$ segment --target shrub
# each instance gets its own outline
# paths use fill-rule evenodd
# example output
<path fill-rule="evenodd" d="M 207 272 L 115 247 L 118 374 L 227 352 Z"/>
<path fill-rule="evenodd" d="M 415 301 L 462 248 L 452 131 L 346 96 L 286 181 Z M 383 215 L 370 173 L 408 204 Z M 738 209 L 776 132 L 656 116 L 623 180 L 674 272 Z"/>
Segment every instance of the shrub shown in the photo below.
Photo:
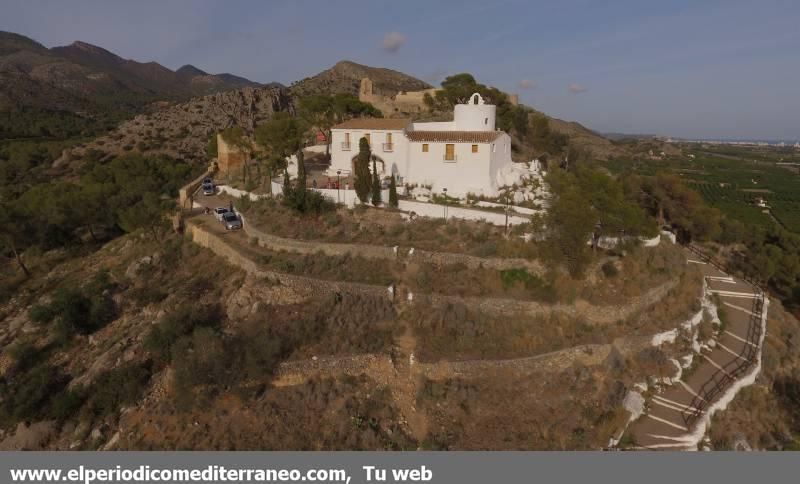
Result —
<path fill-rule="evenodd" d="M 12 425 L 22 420 L 39 420 L 51 417 L 52 409 L 52 400 L 61 393 L 69 380 L 58 369 L 46 364 L 41 364 L 9 381 L 0 379 L 0 392 L 3 396 L 0 406 L 0 426 Z"/>
<path fill-rule="evenodd" d="M 120 406 L 135 403 L 143 392 L 151 377 L 151 370 L 148 364 L 130 364 L 106 372 L 99 376 L 91 387 L 88 406 L 95 416 L 106 416 L 119 410 Z M 71 400 L 78 397 L 67 397 L 67 403 Z"/>
<path fill-rule="evenodd" d="M 312 213 L 317 215 L 335 210 L 335 204 L 329 200 L 319 192 L 293 188 L 284 191 L 283 201 L 284 205 L 300 213 Z"/>
<path fill-rule="evenodd" d="M 39 323 L 48 323 L 52 321 L 55 317 L 55 313 L 51 309 L 49 305 L 43 304 L 36 304 L 29 309 L 29 316 L 32 321 Z"/>
<path fill-rule="evenodd" d="M 145 306 L 160 302 L 167 298 L 168 294 L 159 288 L 152 285 L 148 285 L 140 288 L 135 288 L 130 291 L 131 298 L 135 301 L 138 306 Z"/>
<path fill-rule="evenodd" d="M 221 309 L 217 306 L 199 306 L 187 304 L 179 307 L 161 319 L 157 325 L 149 332 L 144 341 L 144 347 L 157 362 L 165 364 L 171 360 L 172 347 L 181 337 L 189 334 L 197 327 L 217 327 L 221 319 Z"/>
<path fill-rule="evenodd" d="M 608 261 L 602 265 L 601 269 L 605 277 L 610 278 L 618 276 L 619 271 L 613 261 Z"/>
<path fill-rule="evenodd" d="M 112 287 L 107 272 L 100 272 L 88 283 L 83 288 L 67 287 L 58 288 L 54 293 L 50 303 L 35 305 L 29 310 L 29 315 L 33 321 L 44 323 L 56 322 L 57 328 L 65 336 L 73 332 L 81 334 L 90 334 L 103 327 L 115 318 L 117 314 L 117 308 L 109 292 Z"/>

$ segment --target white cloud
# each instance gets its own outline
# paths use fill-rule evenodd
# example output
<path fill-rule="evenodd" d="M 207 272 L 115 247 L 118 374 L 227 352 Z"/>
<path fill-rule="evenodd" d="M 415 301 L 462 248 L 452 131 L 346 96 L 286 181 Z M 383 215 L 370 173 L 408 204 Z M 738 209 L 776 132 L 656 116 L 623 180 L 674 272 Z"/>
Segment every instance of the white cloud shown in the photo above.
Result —
<path fill-rule="evenodd" d="M 519 81 L 518 86 L 521 89 L 532 89 L 536 88 L 538 85 L 536 81 L 528 79 L 524 79 Z"/>
<path fill-rule="evenodd" d="M 587 88 L 577 83 L 573 83 L 568 86 L 568 92 L 574 94 L 582 93 L 587 91 Z"/>
<path fill-rule="evenodd" d="M 383 40 L 382 47 L 385 51 L 392 53 L 396 52 L 405 44 L 407 40 L 406 36 L 398 32 L 390 32 L 385 35 Z"/>

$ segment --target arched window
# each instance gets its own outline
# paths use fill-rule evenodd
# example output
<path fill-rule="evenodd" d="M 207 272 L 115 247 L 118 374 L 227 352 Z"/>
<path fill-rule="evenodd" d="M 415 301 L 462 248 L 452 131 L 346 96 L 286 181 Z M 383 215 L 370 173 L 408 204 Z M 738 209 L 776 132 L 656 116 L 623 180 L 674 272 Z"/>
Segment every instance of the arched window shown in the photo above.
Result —
<path fill-rule="evenodd" d="M 479 94 L 475 93 L 477 94 L 473 95 L 473 104 L 477 105 L 478 103 L 479 105 Z"/>

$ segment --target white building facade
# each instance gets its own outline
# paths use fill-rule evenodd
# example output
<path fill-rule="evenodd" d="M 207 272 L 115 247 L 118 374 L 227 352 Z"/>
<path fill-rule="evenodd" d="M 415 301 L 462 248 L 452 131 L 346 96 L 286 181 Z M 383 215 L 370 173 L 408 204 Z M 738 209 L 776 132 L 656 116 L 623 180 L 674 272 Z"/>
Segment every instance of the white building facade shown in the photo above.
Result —
<path fill-rule="evenodd" d="M 495 129 L 496 106 L 488 104 L 476 93 L 471 96 L 468 103 L 455 105 L 453 121 L 444 122 L 413 123 L 408 119 L 380 119 L 370 118 L 349 120 L 332 128 L 331 163 L 329 174 L 350 175 L 353 171 L 353 160 L 358 155 L 360 138 L 366 138 L 376 159 L 376 166 L 380 176 L 396 175 L 399 185 L 423 186 L 428 187 L 435 193 L 442 193 L 446 189 L 448 196 L 464 197 L 469 193 L 477 195 L 498 196 L 498 173 L 511 163 L 511 140 L 509 134 Z"/>

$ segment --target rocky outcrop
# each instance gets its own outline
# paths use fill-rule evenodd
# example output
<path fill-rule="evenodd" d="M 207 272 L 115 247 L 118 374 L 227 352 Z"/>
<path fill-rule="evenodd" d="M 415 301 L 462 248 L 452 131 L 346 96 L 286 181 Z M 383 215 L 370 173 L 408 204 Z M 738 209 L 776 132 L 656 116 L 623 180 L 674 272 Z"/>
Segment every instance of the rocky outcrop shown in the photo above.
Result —
<path fill-rule="evenodd" d="M 231 126 L 240 126 L 249 132 L 279 111 L 294 112 L 294 105 L 287 90 L 282 87 L 266 87 L 252 88 L 248 87 L 239 90 L 223 92 L 193 99 L 188 102 L 169 106 L 149 114 L 142 114 L 124 123 L 107 135 L 94 141 L 85 147 L 74 150 L 73 158 L 78 158 L 91 149 L 106 153 L 120 154 L 134 150 L 162 153 L 189 161 L 206 162 L 206 147 L 210 139 L 220 131 Z"/>

